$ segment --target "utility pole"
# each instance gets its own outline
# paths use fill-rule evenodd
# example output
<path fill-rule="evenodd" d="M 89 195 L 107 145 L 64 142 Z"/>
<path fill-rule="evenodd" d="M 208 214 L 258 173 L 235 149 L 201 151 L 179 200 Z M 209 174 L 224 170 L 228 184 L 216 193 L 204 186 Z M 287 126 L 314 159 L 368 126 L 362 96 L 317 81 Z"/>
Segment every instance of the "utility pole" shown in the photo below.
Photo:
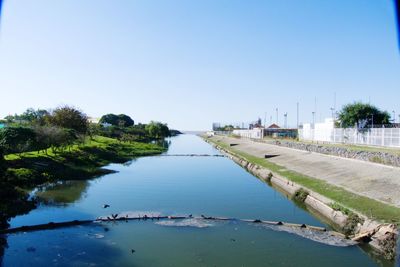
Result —
<path fill-rule="evenodd" d="M 335 111 L 336 109 L 336 92 L 334 92 L 334 106 L 333 107 Z"/>
<path fill-rule="evenodd" d="M 297 130 L 299 127 L 299 102 L 297 102 Z"/>
<path fill-rule="evenodd" d="M 371 128 L 374 128 L 374 116 L 375 115 L 371 114 L 372 118 Z"/>
<path fill-rule="evenodd" d="M 265 112 L 264 123 L 264 128 L 266 128 L 267 112 Z"/>
<path fill-rule="evenodd" d="M 284 113 L 284 128 L 287 129 L 287 117 L 288 113 L 286 113 L 288 112 Z"/>
<path fill-rule="evenodd" d="M 276 124 L 278 125 L 279 124 L 278 115 L 278 108 L 276 108 Z"/>
<path fill-rule="evenodd" d="M 313 127 L 315 127 L 315 118 L 316 112 L 314 111 L 313 110 L 312 115 Z"/>
<path fill-rule="evenodd" d="M 334 113 L 335 109 L 334 108 L 330 108 L 332 115 L 332 119 L 334 122 L 335 118 L 334 115 L 335 117 Z"/>
<path fill-rule="evenodd" d="M 393 111 L 393 123 L 396 123 L 396 119 L 395 112 L 393 109 L 392 113 Z"/>
<path fill-rule="evenodd" d="M 317 111 L 317 97 L 315 97 L 314 105 L 313 120 L 314 125 L 315 123 L 315 119 Z"/>

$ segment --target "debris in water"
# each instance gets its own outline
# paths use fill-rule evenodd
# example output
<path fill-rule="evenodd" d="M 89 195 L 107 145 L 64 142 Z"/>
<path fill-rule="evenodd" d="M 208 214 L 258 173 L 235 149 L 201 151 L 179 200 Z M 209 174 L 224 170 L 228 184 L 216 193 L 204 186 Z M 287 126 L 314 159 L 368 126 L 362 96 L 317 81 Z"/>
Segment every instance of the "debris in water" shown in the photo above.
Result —
<path fill-rule="evenodd" d="M 179 227 L 187 227 L 204 228 L 213 226 L 214 225 L 208 222 L 203 219 L 199 220 L 199 219 L 192 218 L 190 219 L 176 220 L 160 221 L 156 222 L 156 224 L 164 226 Z"/>
<path fill-rule="evenodd" d="M 285 225 L 266 225 L 268 224 L 260 225 L 257 224 L 257 226 L 263 227 L 277 231 L 281 231 L 297 235 L 310 240 L 328 245 L 340 247 L 344 247 L 356 245 L 358 243 L 351 240 L 342 238 L 335 235 L 328 231 L 318 231 L 307 228 L 289 226 Z"/>

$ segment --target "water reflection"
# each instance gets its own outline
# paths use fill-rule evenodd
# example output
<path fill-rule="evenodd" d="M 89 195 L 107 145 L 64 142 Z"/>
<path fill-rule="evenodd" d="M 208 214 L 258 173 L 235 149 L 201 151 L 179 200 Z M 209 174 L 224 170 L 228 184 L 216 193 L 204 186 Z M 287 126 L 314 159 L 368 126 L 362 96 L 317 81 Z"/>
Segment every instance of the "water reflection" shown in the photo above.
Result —
<path fill-rule="evenodd" d="M 47 205 L 65 205 L 79 201 L 80 199 L 84 197 L 86 192 L 89 185 L 89 181 L 85 180 L 74 180 L 70 181 L 62 181 L 49 185 L 43 186 L 38 188 L 35 194 L 38 201 Z"/>

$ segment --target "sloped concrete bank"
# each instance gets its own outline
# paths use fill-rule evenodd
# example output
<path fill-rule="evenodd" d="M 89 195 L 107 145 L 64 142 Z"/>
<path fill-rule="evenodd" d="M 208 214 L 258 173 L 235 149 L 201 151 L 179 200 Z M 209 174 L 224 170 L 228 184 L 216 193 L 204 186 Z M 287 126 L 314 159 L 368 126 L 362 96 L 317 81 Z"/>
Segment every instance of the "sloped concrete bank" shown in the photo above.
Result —
<path fill-rule="evenodd" d="M 228 157 L 254 175 L 287 193 L 293 199 L 297 199 L 298 194 L 303 196 L 300 201 L 304 202 L 306 207 L 311 209 L 323 217 L 335 228 L 353 240 L 362 243 L 368 243 L 371 247 L 375 249 L 377 253 L 382 254 L 386 259 L 394 260 L 396 256 L 398 233 L 397 225 L 393 224 L 382 223 L 371 220 L 365 216 L 354 211 L 347 215 L 341 211 L 333 208 L 334 201 L 309 189 L 295 183 L 278 174 L 274 173 L 268 169 L 248 161 L 241 156 L 218 145 L 204 137 L 204 140 L 212 145 Z"/>
<path fill-rule="evenodd" d="M 284 140 L 274 141 L 270 140 L 266 141 L 260 141 L 252 138 L 253 141 L 258 142 L 263 142 L 269 144 L 290 148 L 312 152 L 341 157 L 360 160 L 369 162 L 378 163 L 391 166 L 400 167 L 400 156 L 393 153 L 390 153 L 378 151 L 367 151 L 348 149 L 348 148 L 332 145 L 327 146 L 327 145 L 314 144 L 299 142 L 290 141 Z"/>

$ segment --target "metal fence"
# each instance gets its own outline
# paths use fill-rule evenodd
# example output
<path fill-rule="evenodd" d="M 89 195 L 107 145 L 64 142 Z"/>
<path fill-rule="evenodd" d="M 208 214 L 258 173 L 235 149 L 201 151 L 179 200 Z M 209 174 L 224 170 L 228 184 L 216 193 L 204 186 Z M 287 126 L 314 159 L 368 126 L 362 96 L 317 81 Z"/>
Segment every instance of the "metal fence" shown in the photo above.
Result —
<path fill-rule="evenodd" d="M 394 147 L 400 147 L 400 128 L 371 128 L 367 129 L 345 128 L 335 128 L 328 131 L 324 131 L 324 133 L 321 133 L 313 129 L 306 131 L 299 129 L 299 139 L 303 140 L 319 142 L 344 143 L 348 144 L 367 145 L 375 146 Z"/>

